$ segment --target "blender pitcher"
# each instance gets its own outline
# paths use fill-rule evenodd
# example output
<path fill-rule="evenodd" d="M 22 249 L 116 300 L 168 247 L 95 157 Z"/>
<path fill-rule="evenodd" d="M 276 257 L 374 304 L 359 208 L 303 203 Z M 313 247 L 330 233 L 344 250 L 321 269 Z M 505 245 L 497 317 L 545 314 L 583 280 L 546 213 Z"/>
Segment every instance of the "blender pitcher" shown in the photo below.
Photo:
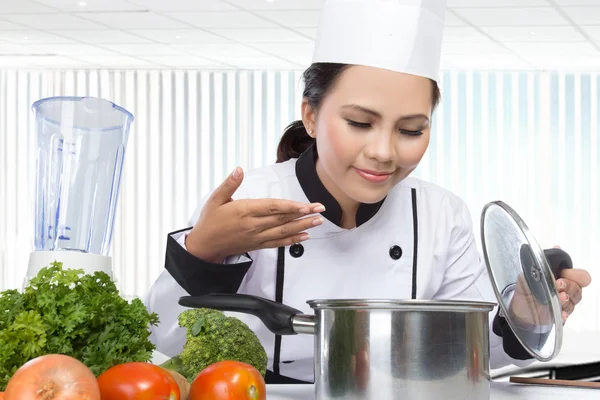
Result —
<path fill-rule="evenodd" d="M 36 140 L 35 151 L 36 168 L 34 210 L 34 250 L 31 254 L 25 283 L 53 261 L 61 261 L 64 268 L 83 269 L 85 273 L 104 272 L 112 276 L 112 262 L 109 255 L 124 159 L 130 126 L 134 119 L 131 113 L 107 100 L 89 97 L 53 97 L 36 101 L 32 107 L 35 117 Z"/>

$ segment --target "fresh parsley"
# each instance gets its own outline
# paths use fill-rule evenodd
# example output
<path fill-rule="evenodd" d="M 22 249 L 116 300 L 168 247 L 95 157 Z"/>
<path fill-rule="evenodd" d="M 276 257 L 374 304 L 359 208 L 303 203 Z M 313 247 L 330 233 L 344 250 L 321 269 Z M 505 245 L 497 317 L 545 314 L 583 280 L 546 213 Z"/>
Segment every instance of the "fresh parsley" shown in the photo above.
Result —
<path fill-rule="evenodd" d="M 134 299 L 130 303 L 120 296 L 114 283 L 107 274 L 100 272 L 91 275 L 79 270 L 63 269 L 62 263 L 54 262 L 33 278 L 22 293 L 16 290 L 8 290 L 0 293 L 0 391 L 4 391 L 9 380 L 16 370 L 31 359 L 47 354 L 65 354 L 82 361 L 97 376 L 112 366 L 127 362 L 149 362 L 156 347 L 149 341 L 150 325 L 158 325 L 158 316 L 154 313 L 150 314 L 140 299 Z"/>

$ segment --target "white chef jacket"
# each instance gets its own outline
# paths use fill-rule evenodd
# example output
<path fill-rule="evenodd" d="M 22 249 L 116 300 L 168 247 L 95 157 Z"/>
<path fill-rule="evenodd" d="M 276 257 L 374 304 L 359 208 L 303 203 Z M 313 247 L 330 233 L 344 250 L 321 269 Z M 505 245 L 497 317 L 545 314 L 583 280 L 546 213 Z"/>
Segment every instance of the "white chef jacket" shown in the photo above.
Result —
<path fill-rule="evenodd" d="M 223 265 L 213 266 L 213 272 L 220 270 L 239 277 L 231 292 L 258 296 L 282 302 L 307 314 L 314 314 L 306 302 L 311 299 L 376 298 L 486 301 L 497 303 L 490 279 L 475 242 L 471 217 L 465 202 L 447 190 L 430 183 L 409 177 L 398 183 L 381 203 L 361 206 L 357 214 L 357 228 L 345 229 L 340 227 L 341 209 L 319 180 L 315 168 L 316 150 L 313 146 L 298 158 L 246 172 L 244 180 L 233 198 L 280 198 L 306 202 L 320 202 L 326 206 L 323 225 L 309 229 L 310 240 L 285 248 L 283 263 L 278 256 L 279 249 L 265 249 L 229 257 Z M 149 291 L 144 302 L 150 311 L 158 313 L 161 325 L 152 328 L 151 340 L 160 352 L 171 357 L 179 354 L 185 342 L 185 331 L 177 325 L 177 315 L 188 308 L 178 305 L 179 297 L 190 295 L 196 285 L 203 285 L 205 294 L 211 291 L 209 278 L 199 279 L 191 272 L 180 275 L 173 268 L 169 251 L 184 252 L 186 259 L 180 262 L 180 267 L 201 270 L 204 266 L 189 267 L 195 263 L 205 263 L 185 251 L 185 236 L 189 229 L 170 234 L 166 267 Z M 275 337 L 256 316 L 234 313 L 228 313 L 241 319 L 257 334 L 269 357 L 268 368 L 286 377 L 312 382 L 314 378 L 313 366 L 314 336 L 305 334 Z M 504 350 L 502 337 L 492 330 L 497 308 L 490 315 L 490 353 L 491 369 L 511 364 L 523 366 L 534 360 L 512 358 Z M 189 222 L 194 225 L 202 207 L 201 203 Z"/>

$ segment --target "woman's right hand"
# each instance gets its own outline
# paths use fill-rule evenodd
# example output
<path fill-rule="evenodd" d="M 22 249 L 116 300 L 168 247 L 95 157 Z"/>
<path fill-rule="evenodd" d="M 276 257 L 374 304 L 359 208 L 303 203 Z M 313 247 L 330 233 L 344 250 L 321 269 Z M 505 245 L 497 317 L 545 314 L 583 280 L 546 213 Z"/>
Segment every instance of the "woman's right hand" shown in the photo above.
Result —
<path fill-rule="evenodd" d="M 222 263 L 226 257 L 264 248 L 275 248 L 294 244 L 308 239 L 308 234 L 304 231 L 321 224 L 323 220 L 321 216 L 309 216 L 310 214 L 323 212 L 326 208 L 318 203 L 304 203 L 280 199 L 242 199 L 234 201 L 232 197 L 243 181 L 243 170 L 238 167 L 220 186 L 216 188 L 207 200 L 195 225 L 187 237 L 185 244 L 188 252 L 205 261 L 215 263 Z"/>

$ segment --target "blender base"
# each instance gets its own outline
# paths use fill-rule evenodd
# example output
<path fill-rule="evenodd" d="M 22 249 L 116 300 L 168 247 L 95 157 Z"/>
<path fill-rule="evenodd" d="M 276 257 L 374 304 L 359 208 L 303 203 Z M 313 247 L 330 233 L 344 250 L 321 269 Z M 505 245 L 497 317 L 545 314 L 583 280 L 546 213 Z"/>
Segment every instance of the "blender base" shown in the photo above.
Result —
<path fill-rule="evenodd" d="M 113 280 L 112 267 L 112 259 L 111 257 L 73 251 L 35 251 L 30 254 L 27 273 L 23 283 L 23 288 L 26 286 L 31 278 L 36 276 L 42 268 L 49 267 L 52 262 L 62 262 L 64 269 L 79 269 L 83 270 L 85 274 L 92 274 L 96 272 L 105 272 Z"/>

